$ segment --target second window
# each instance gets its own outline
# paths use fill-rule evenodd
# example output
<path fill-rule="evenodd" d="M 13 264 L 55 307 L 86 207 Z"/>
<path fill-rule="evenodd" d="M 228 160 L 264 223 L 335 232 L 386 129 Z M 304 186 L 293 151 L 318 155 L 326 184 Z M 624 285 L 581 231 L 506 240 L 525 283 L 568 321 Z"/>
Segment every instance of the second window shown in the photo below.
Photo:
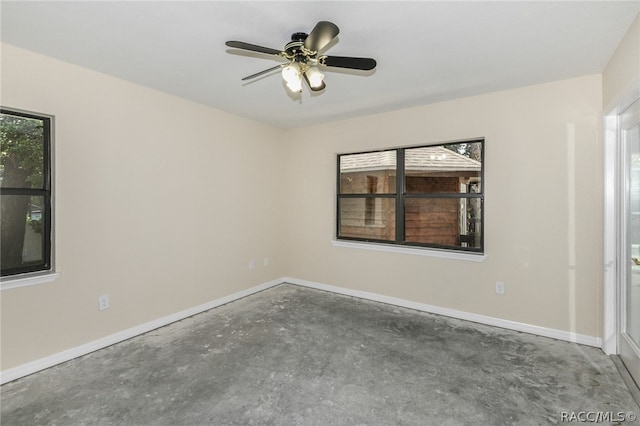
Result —
<path fill-rule="evenodd" d="M 483 221 L 483 209 L 484 139 L 470 141 L 338 155 L 337 238 L 342 239 L 475 252 L 482 253 L 484 248 Z"/>

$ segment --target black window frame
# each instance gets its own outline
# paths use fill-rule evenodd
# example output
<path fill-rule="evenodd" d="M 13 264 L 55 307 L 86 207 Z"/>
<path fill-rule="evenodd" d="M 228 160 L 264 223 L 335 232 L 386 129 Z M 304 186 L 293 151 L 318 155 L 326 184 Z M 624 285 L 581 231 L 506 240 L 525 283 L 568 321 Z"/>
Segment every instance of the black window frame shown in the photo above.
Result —
<path fill-rule="evenodd" d="M 460 252 L 482 255 L 485 253 L 485 167 L 485 150 L 486 146 L 484 137 L 472 139 L 420 145 L 399 147 L 375 150 L 344 153 L 337 155 L 336 204 L 336 239 L 340 240 L 421 249 L 433 249 L 441 251 Z M 464 143 L 481 143 L 480 161 L 481 165 L 480 180 L 480 191 L 476 193 L 406 193 L 405 166 L 405 151 L 413 149 L 463 144 Z M 407 199 L 416 199 L 419 198 L 455 198 L 480 199 L 480 216 L 479 224 L 481 229 L 478 247 L 470 247 L 456 246 L 427 243 L 407 242 L 405 232 L 405 205 Z M 396 158 L 395 193 L 341 193 L 341 158 L 345 156 L 374 153 L 390 152 L 395 150 Z M 391 198 L 395 200 L 395 240 L 383 240 L 371 238 L 364 238 L 341 235 L 341 200 L 358 198 L 371 199 Z"/>
<path fill-rule="evenodd" d="M 42 121 L 43 129 L 43 161 L 42 184 L 41 188 L 22 188 L 0 187 L 0 196 L 9 195 L 42 196 L 44 202 L 41 222 L 42 226 L 42 262 L 35 263 L 12 268 L 0 268 L 0 275 L 3 280 L 41 274 L 53 271 L 53 171 L 52 153 L 53 149 L 53 125 L 54 117 L 50 115 L 26 111 L 0 106 L 0 114 L 4 114 Z"/>

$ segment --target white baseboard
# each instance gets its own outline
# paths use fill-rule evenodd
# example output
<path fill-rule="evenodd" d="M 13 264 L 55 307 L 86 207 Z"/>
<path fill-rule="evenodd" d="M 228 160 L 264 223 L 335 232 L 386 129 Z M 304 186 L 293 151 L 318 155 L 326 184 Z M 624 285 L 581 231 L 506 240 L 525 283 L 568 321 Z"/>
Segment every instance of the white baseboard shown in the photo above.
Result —
<path fill-rule="evenodd" d="M 148 322 L 64 351 L 9 369 L 0 372 L 0 384 L 6 383 L 87 354 L 164 326 L 228 303 L 267 289 L 282 283 L 282 279 L 277 279 L 230 295 L 219 299 Z"/>
<path fill-rule="evenodd" d="M 67 350 L 0 372 L 0 384 L 6 383 L 87 354 L 189 317 L 284 283 L 322 290 L 421 311 L 503 328 L 601 348 L 602 342 L 600 338 L 518 322 L 431 305 L 419 303 L 403 299 L 355 290 L 288 277 L 283 277 L 192 308 L 151 321 Z"/>
<path fill-rule="evenodd" d="M 283 282 L 355 297 L 421 311 L 498 327 L 556 339 L 601 348 L 602 340 L 596 337 L 560 330 L 554 329 L 472 313 L 442 307 L 415 302 L 403 299 L 386 296 L 375 293 L 360 291 L 288 277 L 284 277 Z"/>

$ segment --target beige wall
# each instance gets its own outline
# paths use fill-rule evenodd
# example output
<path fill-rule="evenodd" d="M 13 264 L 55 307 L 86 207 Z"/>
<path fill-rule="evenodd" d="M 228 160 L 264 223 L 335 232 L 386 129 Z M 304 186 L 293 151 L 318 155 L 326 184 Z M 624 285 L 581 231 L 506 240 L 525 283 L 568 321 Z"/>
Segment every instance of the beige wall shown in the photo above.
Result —
<path fill-rule="evenodd" d="M 623 96 L 626 96 L 630 90 L 635 90 L 636 96 L 638 96 L 640 89 L 638 82 L 640 79 L 640 15 L 639 13 L 616 50 L 603 72 L 603 105 L 607 110 L 615 104 L 626 101 L 619 99 Z"/>
<path fill-rule="evenodd" d="M 601 133 L 602 84 L 599 74 L 361 118 L 285 131 L 276 129 L 4 44 L 2 48 L 2 105 L 56 115 L 56 255 L 61 277 L 53 283 L 2 291 L 2 369 L 11 368 L 283 276 L 288 276 L 592 336 L 601 336 L 602 206 Z M 481 263 L 334 247 L 336 153 L 474 138 L 486 138 L 486 261 Z M 110 310 L 97 311 L 97 296 L 106 293 L 112 298 Z M 506 282 L 506 295 L 495 295 L 495 280 Z M 248 271 L 249 259 L 256 259 L 257 270 Z M 270 266 L 262 266 L 262 257 L 269 256 Z"/>
<path fill-rule="evenodd" d="M 2 45 L 2 105 L 55 115 L 55 151 L 56 261 L 61 277 L 53 283 L 2 291 L 2 370 L 7 369 L 230 294 L 269 281 L 286 274 L 278 237 L 283 227 L 282 206 L 285 194 L 278 190 L 284 180 L 279 130 L 7 45 Z M 99 294 L 109 294 L 112 308 L 102 312 L 96 308 Z M 256 259 L 256 270 L 248 271 L 249 259 Z M 269 267 L 263 267 L 263 257 L 269 256 Z"/>
<path fill-rule="evenodd" d="M 600 123 L 602 100 L 601 76 L 589 76 L 316 126 L 288 132 L 290 212 L 289 274 L 296 278 L 391 296 L 422 303 L 593 336 L 601 335 L 602 249 L 602 181 Z M 332 246 L 331 241 L 335 234 L 335 200 L 336 154 L 399 146 L 459 140 L 484 136 L 486 169 L 485 242 L 488 259 L 480 263 Z M 506 282 L 506 295 L 495 294 L 495 281 Z"/>

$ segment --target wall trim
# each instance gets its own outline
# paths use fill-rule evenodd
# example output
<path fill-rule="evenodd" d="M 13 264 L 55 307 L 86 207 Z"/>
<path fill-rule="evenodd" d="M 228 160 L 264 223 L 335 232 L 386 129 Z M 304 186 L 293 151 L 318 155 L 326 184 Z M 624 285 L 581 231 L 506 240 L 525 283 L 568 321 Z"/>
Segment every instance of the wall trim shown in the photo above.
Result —
<path fill-rule="evenodd" d="M 45 272 L 47 273 L 23 274 L 16 277 L 6 277 L 0 281 L 0 291 L 29 286 L 43 284 L 55 281 L 60 276 L 60 272 Z"/>
<path fill-rule="evenodd" d="M 445 316 L 478 323 L 541 336 L 600 348 L 602 344 L 602 340 L 596 337 L 572 332 L 549 328 L 483 315 L 466 312 L 438 306 L 425 304 L 379 294 L 355 290 L 289 277 L 284 277 L 283 282 L 369 300 Z"/>
<path fill-rule="evenodd" d="M 466 252 L 450 250 L 442 250 L 427 248 L 421 248 L 405 246 L 357 241 L 339 240 L 335 239 L 331 241 L 333 246 L 338 247 L 361 249 L 386 252 L 416 255 L 433 257 L 456 260 L 462 260 L 478 262 L 484 262 L 488 256 L 483 253 Z"/>
<path fill-rule="evenodd" d="M 603 252 L 604 268 L 603 305 L 603 351 L 608 355 L 618 355 L 620 351 L 620 318 L 622 310 L 622 286 L 624 265 L 617 261 L 621 251 L 620 232 L 621 213 L 624 209 L 622 205 L 622 186 L 623 179 L 620 174 L 622 170 L 622 140 L 620 118 L 620 114 L 640 98 L 640 78 L 635 78 L 604 108 L 603 121 L 603 138 L 604 204 L 603 217 L 604 239 Z"/>
<path fill-rule="evenodd" d="M 0 384 L 4 384 L 101 349 L 214 308 L 268 289 L 281 284 L 291 284 L 388 304 L 488 325 L 595 347 L 601 347 L 602 343 L 601 338 L 554 329 L 456 310 L 373 293 L 356 290 L 289 277 L 282 277 L 182 311 L 112 334 L 82 345 L 27 363 L 0 372 Z"/>
<path fill-rule="evenodd" d="M 0 384 L 4 384 L 56 365 L 107 347 L 153 330 L 220 306 L 273 287 L 282 283 L 282 279 L 276 279 L 232 294 L 170 315 L 127 329 L 70 349 L 24 364 L 0 372 Z"/>
<path fill-rule="evenodd" d="M 619 325 L 618 320 L 619 296 L 619 276 L 621 267 L 617 260 L 619 252 L 619 224 L 618 216 L 620 212 L 619 200 L 620 189 L 619 164 L 620 160 L 618 115 L 612 114 L 603 117 L 603 154 L 604 186 L 603 227 L 604 231 L 603 250 L 603 323 L 602 327 L 603 339 L 602 349 L 608 355 L 617 355 L 619 351 L 618 345 Z"/>

